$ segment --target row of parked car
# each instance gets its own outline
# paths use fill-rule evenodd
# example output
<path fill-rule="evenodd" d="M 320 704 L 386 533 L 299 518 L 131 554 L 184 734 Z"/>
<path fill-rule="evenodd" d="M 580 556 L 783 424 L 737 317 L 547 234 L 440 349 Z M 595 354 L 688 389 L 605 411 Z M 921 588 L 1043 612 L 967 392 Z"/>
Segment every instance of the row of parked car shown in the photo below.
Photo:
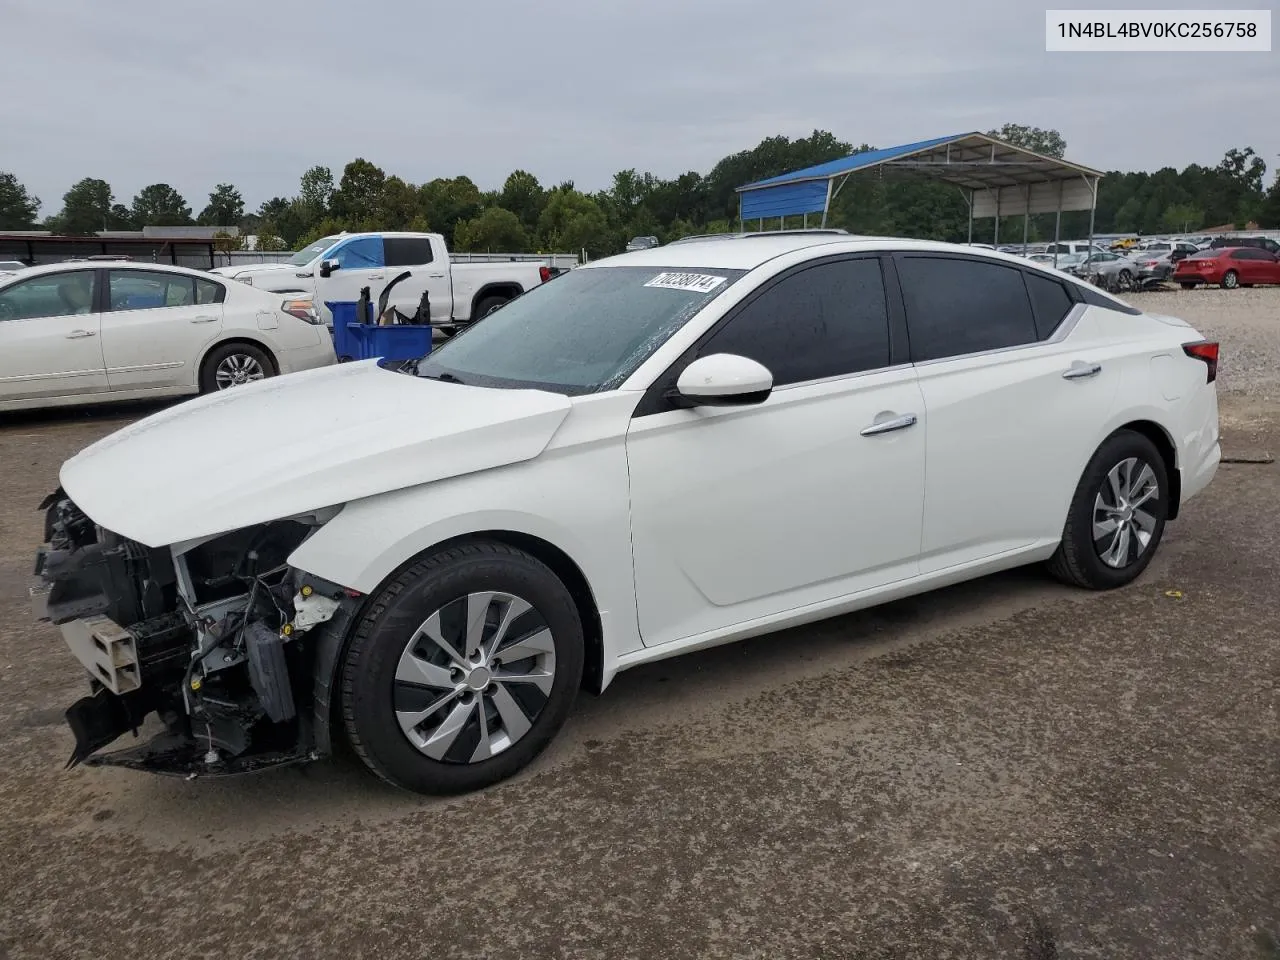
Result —
<path fill-rule="evenodd" d="M 1136 243 L 1120 241 L 1107 250 L 1101 244 L 1073 241 L 1037 245 L 1026 248 L 1004 248 L 1004 252 L 1021 255 L 1034 262 L 1046 264 L 1114 290 L 1128 291 L 1171 280 L 1186 289 L 1202 284 L 1216 284 L 1229 289 L 1265 284 L 1280 284 L 1280 243 L 1266 236 L 1222 236 L 1210 238 L 1153 238 Z"/>

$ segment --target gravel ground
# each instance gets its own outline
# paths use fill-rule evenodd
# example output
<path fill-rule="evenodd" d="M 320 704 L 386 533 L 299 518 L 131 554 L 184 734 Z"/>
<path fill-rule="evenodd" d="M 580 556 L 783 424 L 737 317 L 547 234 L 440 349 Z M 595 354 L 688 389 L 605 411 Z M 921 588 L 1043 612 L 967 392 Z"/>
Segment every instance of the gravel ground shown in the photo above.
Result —
<path fill-rule="evenodd" d="M 1219 339 L 1223 346 L 1219 378 L 1220 393 L 1243 397 L 1254 405 L 1280 404 L 1280 287 L 1255 287 L 1247 289 L 1225 290 L 1213 288 L 1130 294 L 1123 298 L 1144 311 L 1173 315 L 1188 321 L 1207 337 Z"/>
<path fill-rule="evenodd" d="M 23 597 L 40 519 L 34 508 L 66 456 L 138 412 L 113 410 L 0 420 L 0 894 L 0 959 L 537 957 L 1111 958 L 1280 958 L 1280 636 L 1273 599 L 1280 566 L 1280 465 L 1224 465 L 1206 494 L 1189 504 L 1140 582 L 1107 595 L 1067 590 L 1026 569 L 855 615 L 627 672 L 600 698 L 583 697 L 560 738 L 526 774 L 480 794 L 438 802 L 391 791 L 345 760 L 236 780 L 187 783 L 108 770 L 61 770 L 71 745 L 60 711 L 82 691 L 81 672 L 50 627 L 31 623 Z M 1136 295 L 1134 304 L 1183 316 L 1224 343 L 1223 441 L 1229 454 L 1280 446 L 1275 417 L 1280 289 Z"/>

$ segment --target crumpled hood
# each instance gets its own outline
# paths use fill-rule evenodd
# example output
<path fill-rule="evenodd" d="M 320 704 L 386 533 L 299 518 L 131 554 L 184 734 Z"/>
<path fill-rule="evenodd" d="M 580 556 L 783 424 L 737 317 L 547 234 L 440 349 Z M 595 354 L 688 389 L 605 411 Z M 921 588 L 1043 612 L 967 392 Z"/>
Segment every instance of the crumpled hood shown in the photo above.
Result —
<path fill-rule="evenodd" d="M 59 475 L 63 489 L 89 518 L 108 530 L 155 548 L 428 482 L 532 459 L 543 451 L 572 406 L 568 397 L 540 391 L 491 389 L 432 381 L 387 370 L 371 360 L 327 367 L 257 382 L 185 402 L 139 421 L 91 445 L 64 464 Z"/>

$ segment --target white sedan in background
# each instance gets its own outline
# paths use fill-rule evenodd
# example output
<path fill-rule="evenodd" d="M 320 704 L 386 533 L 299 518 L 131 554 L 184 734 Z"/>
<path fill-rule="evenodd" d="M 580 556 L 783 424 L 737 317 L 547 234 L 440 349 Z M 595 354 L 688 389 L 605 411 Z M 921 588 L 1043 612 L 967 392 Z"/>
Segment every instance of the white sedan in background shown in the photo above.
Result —
<path fill-rule="evenodd" d="M 247 382 L 336 362 L 331 337 L 308 300 L 290 300 L 195 270 L 158 264 L 77 261 L 29 268 L 13 274 L 0 274 L 0 410 L 164 397 L 215 391 Z"/>
<path fill-rule="evenodd" d="M 1213 478 L 1220 459 L 1216 389 L 1218 346 L 1175 317 L 1148 315 L 1091 286 L 1013 256 L 937 243 L 819 234 L 759 235 L 654 248 L 586 264 L 513 300 L 419 362 L 413 375 L 357 361 L 195 400 L 139 421 L 68 460 L 48 505 L 36 615 L 53 621 L 98 686 L 67 713 L 78 743 L 73 759 L 190 775 L 230 773 L 327 755 L 332 729 L 383 779 L 424 793 L 472 790 L 511 775 L 534 759 L 561 726 L 581 685 L 600 693 L 622 669 L 832 616 L 1024 564 L 1043 562 L 1063 581 L 1092 589 L 1117 588 L 1138 578 L 1158 549 L 1167 523 Z M 152 710 L 166 720 L 163 747 L 96 753 Z M 214 456 L 226 470 L 185 470 Z"/>

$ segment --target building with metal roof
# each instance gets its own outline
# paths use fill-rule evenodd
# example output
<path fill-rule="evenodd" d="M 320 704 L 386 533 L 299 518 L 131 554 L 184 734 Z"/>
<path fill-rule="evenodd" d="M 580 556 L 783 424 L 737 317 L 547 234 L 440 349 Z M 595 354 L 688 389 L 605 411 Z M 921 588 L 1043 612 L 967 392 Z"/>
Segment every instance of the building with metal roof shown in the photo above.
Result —
<path fill-rule="evenodd" d="M 1090 236 L 1092 236 L 1098 186 L 1102 172 L 1058 158 L 1036 153 L 976 131 L 860 153 L 738 187 L 741 224 L 754 220 L 762 221 L 800 215 L 820 214 L 825 227 L 831 204 L 851 175 L 875 171 L 879 174 L 929 179 L 955 186 L 965 198 L 969 212 L 968 240 L 972 242 L 973 218 L 995 217 L 997 245 L 1000 217 L 1023 215 L 1025 244 L 1030 214 L 1056 213 L 1055 240 L 1063 211 L 1090 210 Z"/>

